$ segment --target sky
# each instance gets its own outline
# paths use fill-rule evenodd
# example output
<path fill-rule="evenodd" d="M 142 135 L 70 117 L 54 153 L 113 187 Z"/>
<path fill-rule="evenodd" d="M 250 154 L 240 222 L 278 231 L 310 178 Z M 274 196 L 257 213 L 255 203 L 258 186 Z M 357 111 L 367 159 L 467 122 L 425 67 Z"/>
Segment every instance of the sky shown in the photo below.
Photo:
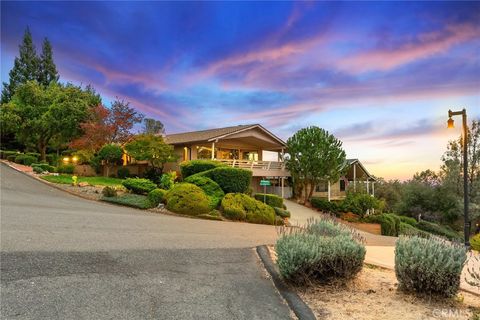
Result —
<path fill-rule="evenodd" d="M 165 123 L 167 134 L 233 125 L 259 123 L 285 140 L 302 127 L 320 126 L 341 139 L 348 158 L 358 158 L 373 175 L 390 179 L 409 179 L 415 172 L 427 169 L 438 170 L 448 141 L 460 136 L 461 118 L 456 118 L 456 130 L 446 130 L 447 110 L 467 109 L 469 119 L 480 119 L 480 2 L 92 2 L 15 2 L 1 1 L 1 79 L 6 82 L 26 26 L 30 27 L 38 52 L 45 36 L 51 41 L 61 81 L 94 86 L 107 106 L 116 97 L 128 100 L 138 111 Z"/>

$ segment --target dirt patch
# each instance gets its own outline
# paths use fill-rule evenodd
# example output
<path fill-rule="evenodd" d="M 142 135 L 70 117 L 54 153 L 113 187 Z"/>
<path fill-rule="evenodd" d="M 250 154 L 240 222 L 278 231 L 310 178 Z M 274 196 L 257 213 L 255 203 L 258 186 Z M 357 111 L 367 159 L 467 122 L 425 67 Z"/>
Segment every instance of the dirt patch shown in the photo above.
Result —
<path fill-rule="evenodd" d="M 406 294 L 397 289 L 397 282 L 394 271 L 366 265 L 354 280 L 345 285 L 318 285 L 306 288 L 296 288 L 297 292 L 311 308 L 317 317 L 335 320 L 346 319 L 360 319 L 364 320 L 391 319 L 415 320 L 426 319 L 472 319 L 476 312 L 480 318 L 480 299 L 476 296 L 462 292 L 452 299 L 421 298 L 411 294 Z"/>

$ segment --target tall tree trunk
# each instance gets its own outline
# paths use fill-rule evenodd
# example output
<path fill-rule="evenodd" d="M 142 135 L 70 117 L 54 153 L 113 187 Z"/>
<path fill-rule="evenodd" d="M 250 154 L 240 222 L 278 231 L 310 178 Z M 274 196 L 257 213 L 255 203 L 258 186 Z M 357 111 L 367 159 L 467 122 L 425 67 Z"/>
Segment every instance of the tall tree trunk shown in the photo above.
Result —
<path fill-rule="evenodd" d="M 312 182 L 310 185 L 310 189 L 309 193 L 308 200 L 312 197 L 314 189 L 315 189 L 315 186 Z"/>
<path fill-rule="evenodd" d="M 46 159 L 46 145 L 45 141 L 40 141 L 38 144 L 38 149 L 40 153 L 40 159 L 43 161 L 47 160 Z"/>
<path fill-rule="evenodd" d="M 308 198 L 309 200 L 308 196 L 309 192 L 308 194 L 308 182 L 305 182 L 304 185 L 304 192 L 305 196 L 303 204 L 307 204 L 308 202 Z"/>

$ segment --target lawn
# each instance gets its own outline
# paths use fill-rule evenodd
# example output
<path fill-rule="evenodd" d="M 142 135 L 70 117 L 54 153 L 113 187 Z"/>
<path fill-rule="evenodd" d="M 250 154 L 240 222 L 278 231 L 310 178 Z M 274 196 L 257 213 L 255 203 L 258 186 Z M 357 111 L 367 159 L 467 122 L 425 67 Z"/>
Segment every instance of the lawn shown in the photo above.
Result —
<path fill-rule="evenodd" d="M 88 177 L 78 176 L 78 183 L 82 182 L 86 182 L 91 185 L 112 186 L 118 186 L 122 184 L 123 179 L 118 178 L 104 177 Z M 45 180 L 53 183 L 66 184 L 72 184 L 72 175 L 61 174 L 57 176 L 51 175 L 47 175 L 40 177 Z"/>

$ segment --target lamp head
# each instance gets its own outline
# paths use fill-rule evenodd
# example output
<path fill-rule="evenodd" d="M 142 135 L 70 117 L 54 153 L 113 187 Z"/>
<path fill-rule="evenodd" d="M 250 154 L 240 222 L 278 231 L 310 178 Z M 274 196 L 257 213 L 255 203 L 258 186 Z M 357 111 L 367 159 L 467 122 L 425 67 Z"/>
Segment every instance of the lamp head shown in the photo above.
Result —
<path fill-rule="evenodd" d="M 450 116 L 447 122 L 447 127 L 450 128 L 454 128 L 454 121 Z"/>

